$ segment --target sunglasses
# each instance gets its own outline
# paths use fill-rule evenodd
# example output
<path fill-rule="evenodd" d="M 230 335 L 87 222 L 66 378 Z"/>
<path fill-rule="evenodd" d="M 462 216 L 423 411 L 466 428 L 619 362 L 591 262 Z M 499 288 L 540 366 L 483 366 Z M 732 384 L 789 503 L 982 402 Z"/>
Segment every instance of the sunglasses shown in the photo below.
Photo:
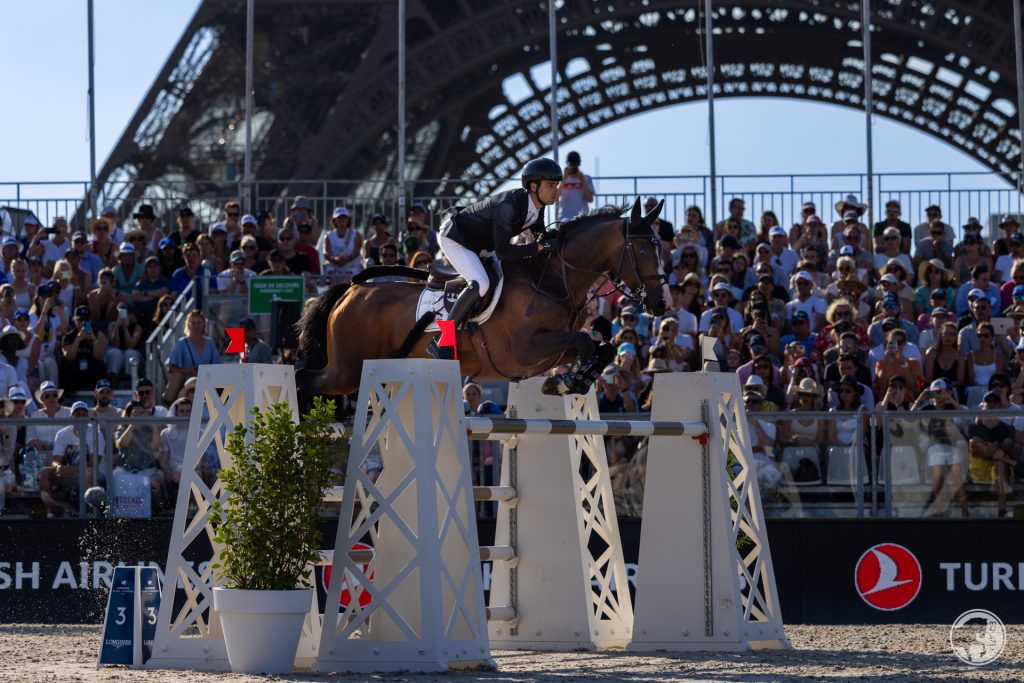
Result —
<path fill-rule="evenodd" d="M 48 400 L 52 399 L 55 400 L 58 398 L 58 394 L 54 392 L 50 392 L 52 393 L 46 393 L 42 395 L 42 399 L 44 400 Z"/>
<path fill-rule="evenodd" d="M 744 399 L 744 401 L 746 405 L 747 404 L 758 405 L 763 403 L 763 400 L 759 398 L 748 398 Z"/>
<path fill-rule="evenodd" d="M 255 245 L 253 245 L 249 244 L 251 245 L 247 245 L 240 247 L 244 250 L 256 250 L 258 247 Z"/>
<path fill-rule="evenodd" d="M 230 217 L 236 217 L 240 216 L 240 212 L 227 212 L 226 215 Z"/>

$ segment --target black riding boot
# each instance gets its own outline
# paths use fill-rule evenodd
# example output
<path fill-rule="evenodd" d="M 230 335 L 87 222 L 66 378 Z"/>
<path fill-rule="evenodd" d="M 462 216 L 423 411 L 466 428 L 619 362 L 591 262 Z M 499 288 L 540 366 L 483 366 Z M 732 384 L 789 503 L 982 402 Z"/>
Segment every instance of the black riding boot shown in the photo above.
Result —
<path fill-rule="evenodd" d="M 461 293 L 452 307 L 449 319 L 454 322 L 456 329 L 468 318 L 480 300 L 479 284 L 472 280 Z M 454 359 L 454 347 L 439 347 L 440 334 L 430 342 L 426 351 L 435 358 L 449 360 Z"/>

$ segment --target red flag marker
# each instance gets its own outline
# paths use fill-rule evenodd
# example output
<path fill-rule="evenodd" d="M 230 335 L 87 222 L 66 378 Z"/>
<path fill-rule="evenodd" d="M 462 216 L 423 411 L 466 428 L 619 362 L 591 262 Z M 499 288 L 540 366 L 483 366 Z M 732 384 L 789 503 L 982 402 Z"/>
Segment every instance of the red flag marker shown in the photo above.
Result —
<path fill-rule="evenodd" d="M 238 353 L 242 354 L 242 362 L 246 363 L 245 342 L 245 328 L 238 327 L 236 328 L 224 328 L 229 337 L 229 343 L 225 353 L 230 354 Z"/>
<path fill-rule="evenodd" d="M 454 359 L 458 361 L 457 350 L 457 342 L 455 325 L 454 321 L 448 320 L 438 321 L 438 326 L 441 331 L 441 335 L 438 341 L 438 347 L 449 346 L 453 348 Z"/>

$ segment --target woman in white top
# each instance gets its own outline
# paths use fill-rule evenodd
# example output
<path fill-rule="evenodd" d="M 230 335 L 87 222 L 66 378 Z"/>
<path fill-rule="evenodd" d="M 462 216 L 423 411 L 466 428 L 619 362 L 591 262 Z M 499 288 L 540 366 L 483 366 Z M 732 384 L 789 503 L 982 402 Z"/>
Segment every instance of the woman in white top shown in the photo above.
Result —
<path fill-rule="evenodd" d="M 992 324 L 988 322 L 983 322 L 977 325 L 977 335 L 979 343 L 979 349 L 968 354 L 966 372 L 968 386 L 982 386 L 986 387 L 993 374 L 1005 371 L 1006 361 L 1002 354 L 994 345 L 994 329 Z"/>
<path fill-rule="evenodd" d="M 349 281 L 352 276 L 360 272 L 363 267 L 361 255 L 363 244 L 363 237 L 351 225 L 351 219 L 348 210 L 343 207 L 335 207 L 331 221 L 332 225 L 335 229 L 325 235 L 324 252 L 325 263 L 323 269 L 325 273 L 330 275 L 332 284 Z"/>

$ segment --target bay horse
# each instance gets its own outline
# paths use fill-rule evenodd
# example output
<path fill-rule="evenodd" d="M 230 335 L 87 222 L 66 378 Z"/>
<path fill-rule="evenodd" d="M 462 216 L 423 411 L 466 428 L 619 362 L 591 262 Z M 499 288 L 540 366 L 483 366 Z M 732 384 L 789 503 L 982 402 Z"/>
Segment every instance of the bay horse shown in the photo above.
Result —
<path fill-rule="evenodd" d="M 637 197 L 629 218 L 620 217 L 626 207 L 607 207 L 573 219 L 559 229 L 560 246 L 557 253 L 522 261 L 501 263 L 504 276 L 503 292 L 489 319 L 474 330 L 471 324 L 457 332 L 457 349 L 462 374 L 478 379 L 515 380 L 536 376 L 559 364 L 594 355 L 596 346 L 589 333 L 580 330 L 588 292 L 604 273 L 621 287 L 620 281 L 630 288 L 625 294 L 655 315 L 663 314 L 666 304 L 661 272 L 660 241 L 650 226 L 662 210 L 663 202 L 644 217 Z M 299 322 L 299 358 L 303 365 L 296 377 L 301 399 L 312 394 L 347 395 L 358 391 L 363 360 L 384 358 L 429 357 L 425 349 L 432 336 L 424 331 L 433 319 L 414 321 L 417 303 L 424 286 L 422 282 L 369 282 L 336 285 L 308 303 Z M 603 343 L 602 357 L 606 357 L 609 345 Z"/>

